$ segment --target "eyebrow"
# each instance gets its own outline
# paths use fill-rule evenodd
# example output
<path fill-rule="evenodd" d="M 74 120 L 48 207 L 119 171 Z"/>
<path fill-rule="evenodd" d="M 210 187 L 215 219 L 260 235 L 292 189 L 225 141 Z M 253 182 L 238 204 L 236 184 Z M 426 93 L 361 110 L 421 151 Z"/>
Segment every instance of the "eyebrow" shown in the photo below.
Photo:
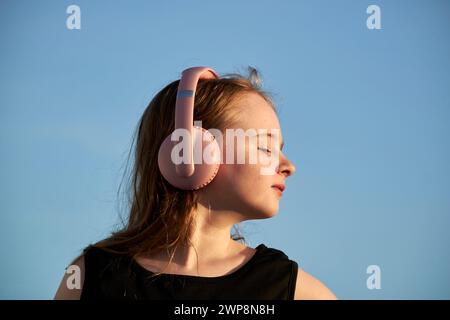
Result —
<path fill-rule="evenodd" d="M 263 133 L 257 134 L 257 136 L 264 135 L 268 135 L 266 136 L 272 137 L 272 133 L 268 132 L 270 133 Z M 282 150 L 284 145 L 284 141 L 282 139 L 281 143 L 280 150 Z"/>

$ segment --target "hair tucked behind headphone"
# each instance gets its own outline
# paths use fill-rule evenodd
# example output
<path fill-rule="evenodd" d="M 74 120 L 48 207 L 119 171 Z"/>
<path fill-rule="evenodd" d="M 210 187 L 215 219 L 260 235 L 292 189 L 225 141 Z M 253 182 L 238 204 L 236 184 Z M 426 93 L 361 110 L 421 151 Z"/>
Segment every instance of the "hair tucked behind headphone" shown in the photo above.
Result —
<path fill-rule="evenodd" d="M 126 187 L 123 193 L 126 197 L 127 222 L 122 225 L 119 230 L 114 232 L 107 238 L 98 242 L 94 246 L 113 252 L 135 256 L 143 254 L 150 254 L 163 250 L 172 255 L 179 244 L 189 244 L 192 227 L 195 222 L 194 213 L 197 206 L 198 195 L 196 191 L 184 191 L 171 186 L 162 176 L 158 167 L 158 153 L 159 147 L 165 138 L 174 130 L 175 104 L 179 79 L 169 84 L 156 94 L 144 112 L 134 133 L 122 182 L 119 187 L 118 193 L 120 197 L 123 182 L 126 178 Z M 233 105 L 240 95 L 248 93 L 258 93 L 275 109 L 273 104 L 268 94 L 260 89 L 261 81 L 256 68 L 248 67 L 248 76 L 243 76 L 239 74 L 229 74 L 221 75 L 220 79 L 206 80 L 199 80 L 195 94 L 194 121 L 201 120 L 205 129 L 216 128 L 224 131 L 236 121 L 238 114 L 238 109 Z M 237 233 L 232 236 L 233 240 L 245 241 L 237 229 Z M 131 172 L 127 173 L 128 166 L 132 153 L 134 157 Z"/>

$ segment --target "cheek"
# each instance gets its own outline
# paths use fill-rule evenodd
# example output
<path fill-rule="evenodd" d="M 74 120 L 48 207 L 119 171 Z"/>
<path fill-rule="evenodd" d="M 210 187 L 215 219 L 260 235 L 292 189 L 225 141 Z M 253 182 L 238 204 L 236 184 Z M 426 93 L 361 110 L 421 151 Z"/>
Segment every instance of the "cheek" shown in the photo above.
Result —
<path fill-rule="evenodd" d="M 260 174 L 260 166 L 254 165 L 246 165 L 236 170 L 236 187 L 235 194 L 242 212 L 250 219 L 266 218 L 272 216 L 277 213 L 279 204 L 278 196 L 271 187 L 274 178 Z"/>
<path fill-rule="evenodd" d="M 266 177 L 261 175 L 258 166 L 245 164 L 222 164 L 216 177 L 213 181 L 215 187 L 220 189 L 223 194 L 231 195 L 239 197 L 248 197 L 253 194 L 260 194 L 262 188 L 267 188 L 268 182 L 266 181 Z"/>
<path fill-rule="evenodd" d="M 268 166 L 261 164 L 249 164 L 248 161 L 244 164 L 230 164 L 222 163 L 219 171 L 212 184 L 213 189 L 216 196 L 215 200 L 221 203 L 225 207 L 229 206 L 239 211 L 244 212 L 251 216 L 260 217 L 261 213 L 268 215 L 272 215 L 277 210 L 278 202 L 275 192 L 270 188 L 274 181 L 273 176 L 262 174 L 262 168 Z M 249 145 L 245 149 L 246 160 L 248 160 Z M 235 163 L 237 159 L 237 150 L 233 150 Z M 226 156 L 226 147 L 222 153 L 223 156 Z M 223 162 L 227 159 L 224 157 Z"/>
<path fill-rule="evenodd" d="M 270 184 L 267 176 L 261 175 L 260 170 L 260 166 L 256 165 L 244 164 L 246 165 L 234 165 L 232 169 L 232 173 L 230 174 L 232 181 L 237 193 L 249 199 L 256 199 L 267 196 L 264 194 L 266 190 Z"/>
<path fill-rule="evenodd" d="M 248 219 L 255 219 L 273 216 L 278 211 L 278 199 L 271 187 L 272 180 L 269 176 L 265 176 L 260 174 L 259 166 L 255 165 L 222 165 L 217 176 L 212 182 L 210 196 L 213 196 L 212 200 L 217 203 L 223 208 L 226 208 L 240 212 Z"/>
<path fill-rule="evenodd" d="M 230 163 L 230 164 L 223 163 L 219 171 L 217 178 L 222 186 L 235 195 L 238 194 L 242 196 L 248 196 L 252 194 L 251 198 L 255 198 L 267 196 L 262 193 L 267 191 L 271 184 L 273 177 L 267 175 L 262 173 L 263 172 L 262 168 L 268 166 L 259 163 L 253 164 L 249 164 L 249 149 L 252 148 L 248 144 L 244 147 L 240 146 L 242 150 L 239 151 L 245 154 L 245 158 L 246 163 L 242 164 L 236 163 L 239 145 L 235 140 L 235 149 L 233 150 L 234 156 L 234 164 Z M 223 153 L 224 159 L 224 163 L 226 159 L 226 146 Z"/>

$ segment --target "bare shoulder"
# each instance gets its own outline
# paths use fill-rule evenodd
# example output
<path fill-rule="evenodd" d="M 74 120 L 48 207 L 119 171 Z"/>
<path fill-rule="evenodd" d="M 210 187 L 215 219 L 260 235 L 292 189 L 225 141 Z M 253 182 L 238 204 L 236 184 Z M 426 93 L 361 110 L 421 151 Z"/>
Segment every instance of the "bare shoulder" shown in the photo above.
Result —
<path fill-rule="evenodd" d="M 85 266 L 84 265 L 84 255 L 80 255 L 67 267 L 63 277 L 56 293 L 54 297 L 55 300 L 79 300 L 80 298 L 84 281 Z"/>
<path fill-rule="evenodd" d="M 332 291 L 328 288 L 320 281 L 316 278 L 310 274 L 299 268 L 296 281 L 296 287 L 295 291 L 294 300 L 336 300 L 337 298 Z"/>

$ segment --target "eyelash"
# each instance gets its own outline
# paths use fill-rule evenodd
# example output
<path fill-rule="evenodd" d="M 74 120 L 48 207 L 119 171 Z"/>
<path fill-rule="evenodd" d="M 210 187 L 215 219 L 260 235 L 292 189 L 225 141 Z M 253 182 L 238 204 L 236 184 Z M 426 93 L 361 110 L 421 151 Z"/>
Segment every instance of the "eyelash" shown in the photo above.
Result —
<path fill-rule="evenodd" d="M 267 153 L 271 153 L 271 150 L 266 148 L 262 148 L 260 147 L 257 149 L 262 150 L 263 150 L 267 152 Z"/>

